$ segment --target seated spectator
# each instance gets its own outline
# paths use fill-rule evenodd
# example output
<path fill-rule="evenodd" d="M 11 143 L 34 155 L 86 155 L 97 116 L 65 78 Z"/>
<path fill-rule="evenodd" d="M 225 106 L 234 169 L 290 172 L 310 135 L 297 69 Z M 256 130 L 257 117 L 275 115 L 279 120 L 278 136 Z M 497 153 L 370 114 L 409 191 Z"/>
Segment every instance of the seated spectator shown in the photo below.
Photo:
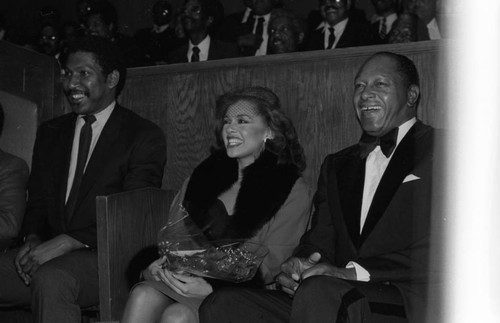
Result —
<path fill-rule="evenodd" d="M 181 20 L 183 29 L 188 39 L 186 43 L 171 52 L 168 56 L 168 64 L 174 63 L 195 62 L 235 57 L 238 57 L 238 50 L 235 44 L 223 42 L 211 37 L 211 27 L 218 16 L 217 12 L 218 8 L 217 0 L 185 0 L 181 12 Z"/>
<path fill-rule="evenodd" d="M 371 0 L 372 4 L 375 10 L 375 13 L 371 19 L 371 30 L 374 44 L 384 44 L 388 42 L 388 35 L 392 28 L 395 22 L 398 17 L 397 12 L 397 0 Z"/>
<path fill-rule="evenodd" d="M 172 20 L 173 14 L 172 7 L 168 1 L 161 0 L 156 2 L 155 2 L 151 9 L 151 17 L 154 26 L 138 30 L 134 37 L 141 52 L 142 65 L 157 65 L 166 63 L 168 53 L 177 47 L 181 45 L 182 40 L 176 37 L 175 30 L 175 26 Z"/>
<path fill-rule="evenodd" d="M 369 26 L 367 23 L 353 20 L 349 16 L 349 11 L 351 7 L 351 0 L 319 0 L 319 8 L 323 21 L 310 32 L 308 41 L 307 50 L 315 50 L 341 48 L 367 45 L 371 44 L 371 38 L 369 34 Z"/>
<path fill-rule="evenodd" d="M 122 51 L 125 58 L 125 63 L 127 67 L 139 66 L 140 64 L 139 50 L 133 38 L 118 31 L 118 16 L 115 7 L 110 2 L 102 0 L 104 1 L 97 2 L 88 16 L 86 25 L 87 27 L 87 34 L 106 38 L 110 40 Z"/>
<path fill-rule="evenodd" d="M 273 10 L 269 24 L 268 54 L 272 54 L 287 53 L 299 51 L 299 47 L 302 43 L 305 35 L 303 22 L 290 11 L 283 9 L 277 9 Z"/>
<path fill-rule="evenodd" d="M 0 255 L 0 307 L 31 307 L 36 323 L 81 323 L 81 308 L 99 304 L 97 241 L 96 196 L 105 195 L 147 187 L 160 187 L 166 158 L 165 138 L 161 129 L 152 122 L 142 118 L 130 110 L 119 105 L 116 99 L 125 83 L 126 70 L 119 50 L 108 40 L 101 37 L 90 37 L 73 42 L 63 59 L 61 81 L 64 92 L 72 112 L 42 123 L 39 127 L 33 151 L 32 168 L 28 185 L 28 201 L 21 231 L 18 236 L 20 244 Z"/>
<path fill-rule="evenodd" d="M 87 21 L 90 14 L 94 9 L 96 3 L 95 0 L 77 0 L 76 6 L 76 10 L 77 24 L 78 26 L 76 30 L 76 35 L 77 37 L 81 37 L 85 35 L 85 32 L 87 28 Z"/>
<path fill-rule="evenodd" d="M 0 151 L 0 252 L 3 252 L 12 242 L 17 236 L 21 227 L 22 222 L 26 205 L 26 189 L 29 173 L 28 166 L 24 160 L 1 150 Z M 3 126 L 4 118 L 3 110 L 0 103 L 0 133 Z"/>
<path fill-rule="evenodd" d="M 61 39 L 61 35 L 58 27 L 55 25 L 47 23 L 48 24 L 43 25 L 40 32 L 39 43 L 38 51 L 49 56 L 53 57 L 58 61 L 62 53 L 63 48 L 63 44 Z"/>
<path fill-rule="evenodd" d="M 238 35 L 237 43 L 240 48 L 240 51 L 243 56 L 259 56 L 267 54 L 268 34 L 268 25 L 271 18 L 271 14 L 272 10 L 281 6 L 281 2 L 278 0 L 254 0 L 252 6 L 252 12 L 253 16 L 249 18 L 251 23 L 246 25 L 251 28 L 242 30 L 243 34 Z"/>
<path fill-rule="evenodd" d="M 404 0 L 402 6 L 403 10 L 389 35 L 388 43 L 400 43 L 416 41 L 435 40 L 443 38 L 436 18 L 436 0 Z"/>
<path fill-rule="evenodd" d="M 254 87 L 224 94 L 217 101 L 218 120 L 217 135 L 218 149 L 195 169 L 173 202 L 173 206 L 182 203 L 197 226 L 202 229 L 209 240 L 230 239 L 243 239 L 267 246 L 269 250 L 253 280 L 244 284 L 261 289 L 273 286 L 274 278 L 279 272 L 281 262 L 289 256 L 298 243 L 300 235 L 305 231 L 309 217 L 311 197 L 309 188 L 302 179 L 301 174 L 305 167 L 305 159 L 294 128 L 291 122 L 281 111 L 279 100 L 268 88 Z M 230 283 L 172 272 L 162 267 L 166 260 L 164 256 L 150 265 L 143 273 L 145 280 L 132 289 L 121 323 L 142 322 L 198 322 L 198 308 L 203 299 L 216 288 Z"/>

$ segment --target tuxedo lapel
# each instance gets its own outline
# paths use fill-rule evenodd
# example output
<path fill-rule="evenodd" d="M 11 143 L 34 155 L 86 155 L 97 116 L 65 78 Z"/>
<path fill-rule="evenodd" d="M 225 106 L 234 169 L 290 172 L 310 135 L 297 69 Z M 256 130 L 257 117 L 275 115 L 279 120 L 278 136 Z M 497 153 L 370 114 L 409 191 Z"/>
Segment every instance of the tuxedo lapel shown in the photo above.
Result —
<path fill-rule="evenodd" d="M 365 170 L 365 159 L 360 159 L 359 150 L 357 147 L 348 155 L 343 157 L 337 161 L 337 165 L 335 169 L 338 180 L 338 189 L 343 216 L 346 226 L 354 245 L 358 248 L 359 242 L 360 218 Z M 335 182 L 329 179 L 329 183 L 333 183 Z"/>
<path fill-rule="evenodd" d="M 422 151 L 417 148 L 417 134 L 422 128 L 422 124 L 418 121 L 407 133 L 396 149 L 392 158 L 384 173 L 378 186 L 372 201 L 361 236 L 361 243 L 365 240 L 383 215 L 396 192 L 405 178 L 415 166 L 422 157 Z M 419 143 L 421 147 L 424 143 Z"/>

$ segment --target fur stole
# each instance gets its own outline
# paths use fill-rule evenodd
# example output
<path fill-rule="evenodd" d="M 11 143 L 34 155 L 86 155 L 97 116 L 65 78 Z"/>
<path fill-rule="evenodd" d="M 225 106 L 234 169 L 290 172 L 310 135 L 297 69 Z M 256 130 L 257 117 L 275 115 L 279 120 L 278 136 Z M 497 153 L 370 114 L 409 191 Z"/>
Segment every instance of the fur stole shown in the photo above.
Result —
<path fill-rule="evenodd" d="M 228 157 L 225 151 L 217 151 L 196 167 L 192 174 L 186 190 L 183 204 L 196 224 L 201 228 L 210 239 L 248 239 L 254 236 L 277 212 L 286 200 L 293 186 L 300 174 L 296 166 L 291 164 L 277 164 L 277 157 L 268 151 L 264 151 L 255 162 L 244 169 L 242 183 L 235 204 L 233 216 L 228 216 L 222 202 L 217 199 L 219 195 L 230 188 L 238 180 L 238 167 L 236 159 Z"/>

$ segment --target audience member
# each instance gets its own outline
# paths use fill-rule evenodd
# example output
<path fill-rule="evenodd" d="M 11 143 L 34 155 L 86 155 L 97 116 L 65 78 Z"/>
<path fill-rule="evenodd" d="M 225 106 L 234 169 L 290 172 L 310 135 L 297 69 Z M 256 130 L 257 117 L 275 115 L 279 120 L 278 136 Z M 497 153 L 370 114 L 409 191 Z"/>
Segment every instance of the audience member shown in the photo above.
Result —
<path fill-rule="evenodd" d="M 96 197 L 144 187 L 160 187 L 166 158 L 165 138 L 160 128 L 118 104 L 116 98 L 124 84 L 126 70 L 119 51 L 109 40 L 99 37 L 88 37 L 72 44 L 63 61 L 62 83 L 65 95 L 73 112 L 43 123 L 39 127 L 33 153 L 32 171 L 28 182 L 28 202 L 20 237 L 23 244 L 0 255 L 0 306 L 31 306 L 35 322 L 52 322 L 81 323 L 80 307 L 95 306 L 99 302 L 96 223 Z"/>
<path fill-rule="evenodd" d="M 118 17 L 116 9 L 111 3 L 105 0 L 96 3 L 95 4 L 92 10 L 88 15 L 86 26 L 87 26 L 87 34 L 106 38 L 110 40 L 122 51 L 125 58 L 125 63 L 127 67 L 132 67 L 140 65 L 140 57 L 139 50 L 133 38 L 118 31 Z"/>
<path fill-rule="evenodd" d="M 141 54 L 143 65 L 157 65 L 166 63 L 168 53 L 177 47 L 181 45 L 181 39 L 177 38 L 175 31 L 175 25 L 172 20 L 173 14 L 172 7 L 168 1 L 160 0 L 154 3 L 151 9 L 151 17 L 154 26 L 138 30 L 135 35 L 135 39 L 141 52 Z"/>
<path fill-rule="evenodd" d="M 272 54 L 287 53 L 299 51 L 299 47 L 303 42 L 305 33 L 303 22 L 291 12 L 280 8 L 273 10 L 269 24 L 268 54 Z"/>
<path fill-rule="evenodd" d="M 85 32 L 87 28 L 87 21 L 90 14 L 94 9 L 96 2 L 95 0 L 77 0 L 76 7 L 76 12 L 77 22 L 78 26 L 76 36 L 79 37 L 84 36 Z"/>
<path fill-rule="evenodd" d="M 355 78 L 353 101 L 356 115 L 364 132 L 359 143 L 326 157 L 320 172 L 311 229 L 303 236 L 293 256 L 283 263 L 276 281 L 281 290 L 264 291 L 236 288 L 221 289 L 208 296 L 200 307 L 200 322 L 298 322 L 302 323 L 333 322 L 370 322 L 377 316 L 379 322 L 387 322 L 400 316 L 407 317 L 409 322 L 425 322 L 427 304 L 435 302 L 439 295 L 428 289 L 440 283 L 428 275 L 438 272 L 437 268 L 429 268 L 430 236 L 434 232 L 433 221 L 442 221 L 438 215 L 433 219 L 431 202 L 433 198 L 433 167 L 438 150 L 434 151 L 435 131 L 415 118 L 420 93 L 418 72 L 413 62 L 405 56 L 383 52 L 371 56 L 360 68 Z"/>
<path fill-rule="evenodd" d="M 306 231 L 311 205 L 311 197 L 309 188 L 302 179 L 301 174 L 305 167 L 304 154 L 291 121 L 282 113 L 278 97 L 267 88 L 252 87 L 224 94 L 217 101 L 219 116 L 217 134 L 218 149 L 195 169 L 172 204 L 174 208 L 181 203 L 189 213 L 191 218 L 203 231 L 209 240 L 232 239 L 244 239 L 267 246 L 269 250 L 262 263 L 256 277 L 245 285 L 263 289 L 273 285 L 275 276 L 279 273 L 281 262 L 286 259 L 297 245 L 300 237 Z M 162 266 L 167 260 L 163 257 L 150 265 L 144 272 L 145 281 L 135 286 L 131 294 L 124 312 L 123 323 L 136 322 L 198 322 L 198 308 L 204 297 L 211 293 L 221 282 L 169 271 Z"/>
<path fill-rule="evenodd" d="M 39 52 L 55 58 L 57 60 L 59 60 L 61 53 L 62 55 L 63 46 L 60 32 L 57 26 L 49 23 L 47 23 L 41 27 L 39 39 Z"/>
<path fill-rule="evenodd" d="M 218 38 L 224 41 L 229 42 L 236 43 L 239 35 L 242 35 L 247 33 L 251 33 L 253 26 L 254 22 L 253 5 L 253 0 L 242 0 L 245 7 L 245 11 L 238 12 L 225 16 L 220 26 L 219 30 L 216 30 L 215 32 Z"/>
<path fill-rule="evenodd" d="M 29 172 L 28 166 L 24 160 L 18 157 L 8 153 L 0 149 L 0 253 L 4 252 L 17 236 L 21 227 L 26 205 L 26 191 Z M 0 103 L 0 134 L 4 121 L 4 115 L 2 106 Z"/>
<path fill-rule="evenodd" d="M 331 49 L 367 45 L 371 43 L 369 32 L 369 24 L 353 20 L 349 16 L 349 12 L 351 5 L 351 0 L 319 0 L 319 8 L 323 21 L 311 31 L 308 41 L 307 49 L 312 50 Z"/>
<path fill-rule="evenodd" d="M 400 43 L 416 41 L 432 40 L 441 39 L 442 37 L 441 32 L 436 17 L 436 0 L 403 0 L 403 11 L 399 16 L 398 20 L 394 23 L 394 27 L 389 35 L 388 43 Z"/>
<path fill-rule="evenodd" d="M 183 29 L 188 39 L 186 43 L 174 50 L 168 55 L 168 63 L 196 62 L 234 57 L 238 57 L 238 50 L 235 44 L 223 42 L 216 39 L 210 35 L 212 25 L 218 16 L 217 0 L 185 0 L 181 12 L 181 18 Z"/>
<path fill-rule="evenodd" d="M 259 56 L 267 54 L 268 34 L 268 25 L 271 18 L 271 13 L 273 9 L 280 7 L 281 3 L 279 0 L 253 0 L 252 9 L 253 16 L 250 20 L 251 24 L 251 29 L 247 30 L 245 34 L 239 35 L 237 41 L 238 45 L 243 56 L 253 56 L 251 55 Z"/>
<path fill-rule="evenodd" d="M 374 44 L 384 44 L 388 42 L 388 35 L 391 30 L 394 23 L 398 17 L 397 12 L 397 0 L 371 0 L 372 4 L 375 10 L 375 13 L 371 19 L 371 28 L 373 40 Z"/>

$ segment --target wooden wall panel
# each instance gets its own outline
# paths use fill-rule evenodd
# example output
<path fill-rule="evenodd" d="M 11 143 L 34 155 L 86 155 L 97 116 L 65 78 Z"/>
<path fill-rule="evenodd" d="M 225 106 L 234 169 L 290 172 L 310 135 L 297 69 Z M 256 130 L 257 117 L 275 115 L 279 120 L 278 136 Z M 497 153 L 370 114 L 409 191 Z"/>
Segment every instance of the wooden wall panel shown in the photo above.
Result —
<path fill-rule="evenodd" d="M 170 190 L 178 190 L 185 179 L 196 165 L 208 155 L 210 146 L 214 143 L 215 101 L 218 96 L 227 91 L 244 86 L 257 85 L 270 87 L 281 98 L 283 109 L 295 124 L 306 154 L 308 165 L 304 177 L 314 188 L 321 163 L 326 155 L 339 150 L 356 142 L 361 134 L 355 115 L 352 102 L 353 81 L 359 67 L 366 58 L 378 51 L 387 50 L 405 54 L 414 60 L 420 72 L 422 97 L 418 113 L 420 120 L 438 127 L 444 127 L 445 115 L 440 94 L 444 91 L 439 61 L 447 42 L 431 42 L 366 47 L 277 55 L 155 67 L 130 69 L 126 86 L 120 100 L 123 105 L 154 121 L 162 127 L 167 137 L 167 160 L 163 187 Z"/>
<path fill-rule="evenodd" d="M 23 48 L 4 41 L 0 41 L 0 90 L 25 98 L 36 103 L 38 107 L 40 121 L 50 119 L 64 112 L 63 99 L 62 93 L 58 81 L 60 71 L 57 62 L 52 58 Z"/>

